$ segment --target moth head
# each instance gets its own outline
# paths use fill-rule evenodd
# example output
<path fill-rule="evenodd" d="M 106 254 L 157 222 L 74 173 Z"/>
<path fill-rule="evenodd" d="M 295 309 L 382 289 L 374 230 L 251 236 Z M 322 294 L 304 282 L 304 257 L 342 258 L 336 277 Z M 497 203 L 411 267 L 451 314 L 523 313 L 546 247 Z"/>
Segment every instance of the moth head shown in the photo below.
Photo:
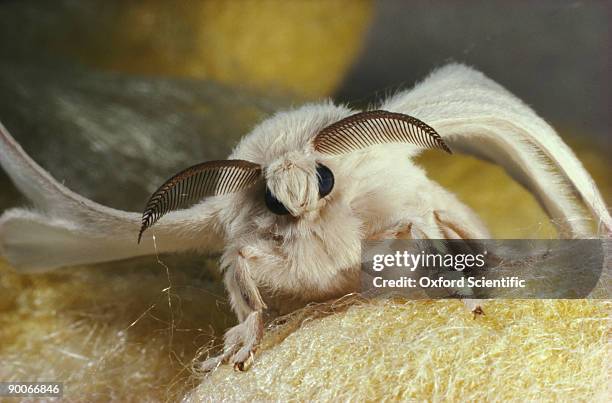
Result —
<path fill-rule="evenodd" d="M 265 170 L 265 178 L 266 184 L 264 198 L 265 204 L 269 211 L 277 215 L 287 215 L 300 218 L 316 216 L 315 212 L 326 202 L 322 201 L 332 192 L 334 184 L 334 175 L 330 168 L 315 159 L 313 155 L 297 152 L 289 152 L 268 165 Z"/>
<path fill-rule="evenodd" d="M 323 128 L 313 139 L 312 146 L 314 152 L 288 152 L 269 165 L 265 172 L 266 185 L 265 202 L 268 209 L 275 214 L 297 217 L 312 216 L 312 214 L 327 203 L 320 201 L 325 200 L 333 190 L 335 179 L 333 171 L 327 166 L 317 160 L 317 154 L 335 155 L 339 156 L 377 144 L 392 143 L 408 143 L 423 148 L 438 148 L 450 153 L 450 149 L 434 129 L 416 118 L 403 114 L 379 110 L 359 113 L 350 116 Z"/>

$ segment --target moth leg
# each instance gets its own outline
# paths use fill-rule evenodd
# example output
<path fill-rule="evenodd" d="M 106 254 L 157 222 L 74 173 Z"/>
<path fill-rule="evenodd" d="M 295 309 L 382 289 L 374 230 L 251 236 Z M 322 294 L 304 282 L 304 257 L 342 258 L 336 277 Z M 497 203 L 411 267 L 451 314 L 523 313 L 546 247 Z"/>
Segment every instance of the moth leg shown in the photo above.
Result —
<path fill-rule="evenodd" d="M 243 371 L 249 366 L 253 359 L 256 350 L 263 335 L 263 311 L 266 306 L 251 275 L 249 260 L 258 258 L 250 249 L 244 248 L 238 252 L 234 263 L 225 274 L 224 279 L 230 298 L 231 304 L 238 317 L 240 323 L 227 331 L 224 336 L 224 351 L 220 356 L 211 358 L 204 362 L 202 368 L 206 371 L 212 370 L 222 363 L 231 362 L 236 370 Z"/>
<path fill-rule="evenodd" d="M 433 213 L 436 221 L 446 239 L 485 239 L 489 238 L 489 235 L 480 222 L 476 222 L 468 224 L 464 221 L 446 211 L 438 210 Z"/>
<path fill-rule="evenodd" d="M 373 234 L 368 237 L 368 240 L 373 240 L 396 239 L 413 239 L 412 230 L 413 226 L 412 223 L 402 223 Z"/>
<path fill-rule="evenodd" d="M 445 211 L 437 210 L 439 211 L 434 211 L 434 217 L 446 239 L 485 239 L 489 237 L 488 233 L 482 228 L 482 224 L 475 222 L 473 226 L 469 226 L 463 221 Z M 465 298 L 467 299 L 461 299 L 466 308 L 476 317 L 485 314 L 483 307 L 486 300 Z"/>

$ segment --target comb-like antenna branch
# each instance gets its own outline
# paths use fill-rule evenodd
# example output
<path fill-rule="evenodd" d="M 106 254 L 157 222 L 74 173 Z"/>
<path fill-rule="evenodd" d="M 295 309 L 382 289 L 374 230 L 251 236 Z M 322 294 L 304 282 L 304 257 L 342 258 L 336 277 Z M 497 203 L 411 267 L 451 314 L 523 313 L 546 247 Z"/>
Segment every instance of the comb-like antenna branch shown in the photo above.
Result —
<path fill-rule="evenodd" d="M 151 196 L 146 205 L 142 218 L 142 224 L 137 242 L 140 243 L 143 232 L 157 222 L 162 216 L 171 211 L 186 208 L 207 196 L 221 195 L 240 191 L 254 184 L 259 178 L 261 174 L 261 167 L 257 164 L 243 160 L 221 160 L 201 163 L 183 170 L 169 179 Z"/>
<path fill-rule="evenodd" d="M 452 154 L 450 149 L 434 129 L 420 120 L 408 115 L 380 110 L 358 113 L 341 120 L 326 127 L 318 133 L 314 140 L 314 147 L 317 152 L 336 155 L 347 153 L 373 145 L 387 143 L 408 143 L 427 148 L 438 148 Z"/>

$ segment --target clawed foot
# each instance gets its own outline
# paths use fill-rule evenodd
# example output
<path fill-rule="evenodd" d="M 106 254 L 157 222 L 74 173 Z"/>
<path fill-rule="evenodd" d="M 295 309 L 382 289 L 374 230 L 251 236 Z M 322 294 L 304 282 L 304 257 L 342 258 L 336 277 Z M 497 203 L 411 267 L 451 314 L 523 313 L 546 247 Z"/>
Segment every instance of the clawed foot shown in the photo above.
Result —
<path fill-rule="evenodd" d="M 473 317 L 475 320 L 477 316 L 482 316 L 486 315 L 482 307 L 482 300 L 474 299 L 463 299 L 462 301 L 468 310 L 474 315 Z"/>
<path fill-rule="evenodd" d="M 254 354 L 263 334 L 263 321 L 261 312 L 252 312 L 243 322 L 233 327 L 227 331 L 224 337 L 224 352 L 218 356 L 207 359 L 202 365 L 202 369 L 207 372 L 215 369 L 222 364 L 231 363 L 236 371 L 244 371 L 248 369 L 254 360 Z"/>
<path fill-rule="evenodd" d="M 476 319 L 476 317 L 482 315 L 483 315 L 484 317 L 485 313 L 481 306 L 478 306 L 472 310 L 473 316 L 474 314 L 473 319 Z"/>

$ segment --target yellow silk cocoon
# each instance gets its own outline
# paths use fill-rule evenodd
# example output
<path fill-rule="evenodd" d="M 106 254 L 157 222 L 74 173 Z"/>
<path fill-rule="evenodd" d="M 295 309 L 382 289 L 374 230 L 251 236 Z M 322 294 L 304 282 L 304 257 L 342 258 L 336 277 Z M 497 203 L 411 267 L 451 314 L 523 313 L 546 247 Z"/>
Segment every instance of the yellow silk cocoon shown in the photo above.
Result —
<path fill-rule="evenodd" d="M 581 300 L 497 300 L 487 305 L 487 315 L 473 320 L 460 301 L 402 301 L 381 300 L 354 305 L 347 309 L 319 319 L 307 320 L 319 316 L 320 311 L 329 313 L 340 308 L 329 305 L 313 307 L 297 315 L 287 326 L 300 324 L 300 329 L 283 338 L 283 328 L 268 335 L 254 365 L 247 373 L 236 372 L 229 366 L 222 367 L 207 377 L 191 396 L 192 401 L 221 399 L 231 401 L 289 400 L 362 401 L 398 400 L 437 401 L 605 401 L 608 379 L 609 302 Z"/>

